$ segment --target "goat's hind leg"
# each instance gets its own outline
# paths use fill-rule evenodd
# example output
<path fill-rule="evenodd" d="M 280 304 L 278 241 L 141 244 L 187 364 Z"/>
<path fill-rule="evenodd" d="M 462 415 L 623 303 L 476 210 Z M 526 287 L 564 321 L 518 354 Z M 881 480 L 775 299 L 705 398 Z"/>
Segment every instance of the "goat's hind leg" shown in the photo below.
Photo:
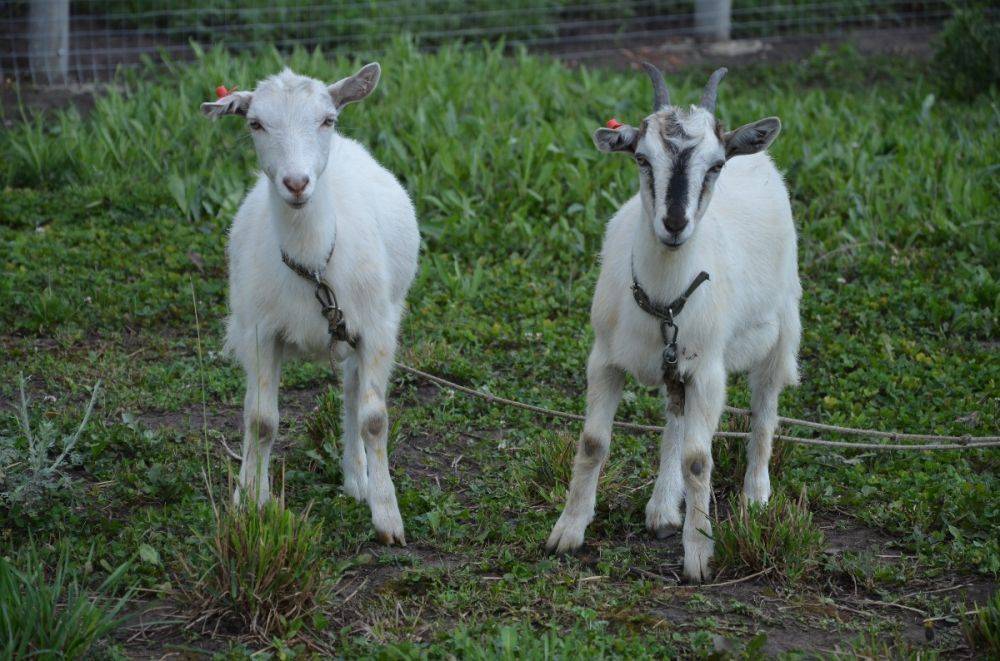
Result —
<path fill-rule="evenodd" d="M 797 382 L 797 355 L 800 331 L 798 312 L 795 308 L 786 319 L 781 329 L 776 343 L 766 358 L 750 370 L 749 381 L 751 392 L 751 426 L 747 452 L 747 468 L 744 481 L 743 493 L 749 503 L 766 503 L 771 495 L 769 476 L 769 462 L 772 454 L 773 438 L 778 423 L 778 402 L 780 393 L 785 386 Z"/>
<path fill-rule="evenodd" d="M 576 550 L 582 545 L 586 527 L 593 518 L 596 500 L 596 492 L 599 475 L 608 454 L 614 415 L 620 401 L 624 384 L 624 375 L 622 371 L 606 363 L 602 352 L 595 346 L 590 355 L 587 376 L 587 412 L 583 430 L 578 443 L 566 505 L 545 545 L 550 552 L 564 553 Z"/>
<path fill-rule="evenodd" d="M 682 526 L 681 505 L 683 500 L 684 490 L 683 476 L 681 463 L 684 438 L 684 416 L 678 416 L 672 408 L 672 404 L 668 399 L 667 404 L 666 426 L 661 436 L 659 473 L 652 493 L 646 507 L 646 527 L 661 540 Z"/>
<path fill-rule="evenodd" d="M 272 447 L 277 435 L 279 421 L 278 396 L 281 366 L 281 347 L 275 340 L 259 341 L 244 364 L 246 379 L 246 392 L 244 402 L 244 436 L 242 448 L 242 460 L 239 477 L 239 484 L 234 494 L 234 501 L 240 503 L 243 494 L 263 505 L 269 498 L 269 464 Z"/>
<path fill-rule="evenodd" d="M 766 364 L 752 368 L 749 377 L 751 392 L 751 411 L 750 434 L 747 447 L 747 467 L 744 480 L 743 491 L 746 500 L 751 503 L 766 503 L 771 495 L 769 476 L 769 463 L 772 452 L 773 435 L 777 425 L 777 414 L 778 397 L 783 385 L 776 381 L 773 373 Z"/>
<path fill-rule="evenodd" d="M 345 359 L 342 369 L 343 381 L 343 398 L 342 415 L 343 437 L 341 462 L 343 477 L 343 488 L 346 494 L 361 502 L 366 501 L 368 489 L 367 464 L 364 446 L 358 427 L 359 415 L 359 385 L 358 362 L 356 355 L 352 355 Z"/>

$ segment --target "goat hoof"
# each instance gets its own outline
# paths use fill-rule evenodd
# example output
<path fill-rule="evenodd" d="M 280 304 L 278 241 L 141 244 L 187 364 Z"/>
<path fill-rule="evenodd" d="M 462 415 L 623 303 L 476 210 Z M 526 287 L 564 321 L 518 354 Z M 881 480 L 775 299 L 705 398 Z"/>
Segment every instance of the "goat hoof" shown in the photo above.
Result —
<path fill-rule="evenodd" d="M 666 505 L 668 501 L 651 499 L 646 508 L 646 527 L 658 539 L 664 539 L 674 535 L 683 524 L 683 519 L 680 513 L 679 505 Z"/>
<path fill-rule="evenodd" d="M 572 548 L 564 548 L 560 549 L 559 547 L 546 544 L 545 550 L 547 555 L 557 558 L 561 557 L 565 557 L 567 558 L 579 555 L 583 548 L 583 545 Z"/>
<path fill-rule="evenodd" d="M 657 540 L 662 540 L 667 539 L 676 535 L 680 529 L 678 526 L 671 524 L 659 526 L 652 530 Z"/>
<path fill-rule="evenodd" d="M 387 546 L 397 545 L 406 546 L 403 523 L 393 497 L 393 503 L 372 504 L 373 523 L 378 541 Z"/>
<path fill-rule="evenodd" d="M 554 542 L 550 539 L 545 545 L 546 554 L 555 557 L 569 557 L 578 553 L 582 547 L 582 543 L 578 546 L 563 545 L 559 542 Z"/>
<path fill-rule="evenodd" d="M 771 494 L 770 483 L 765 480 L 747 480 L 744 484 L 743 496 L 749 504 L 767 504 Z"/>
<path fill-rule="evenodd" d="M 711 580 L 713 573 L 710 566 L 710 562 L 712 555 L 712 549 L 710 545 L 706 544 L 699 548 L 691 549 L 685 548 L 683 564 L 683 576 L 688 583 L 695 584 L 700 584 Z"/>
<path fill-rule="evenodd" d="M 574 553 L 582 547 L 584 539 L 585 526 L 576 521 L 565 519 L 561 516 L 552 531 L 546 543 L 546 550 L 553 555 L 566 555 Z"/>
<path fill-rule="evenodd" d="M 402 530 L 395 532 L 384 531 L 376 530 L 376 536 L 380 544 L 387 546 L 396 546 L 405 547 L 406 545 L 405 536 Z"/>
<path fill-rule="evenodd" d="M 346 494 L 356 500 L 357 502 L 362 503 L 367 500 L 367 479 L 363 478 L 344 477 L 343 489 Z"/>

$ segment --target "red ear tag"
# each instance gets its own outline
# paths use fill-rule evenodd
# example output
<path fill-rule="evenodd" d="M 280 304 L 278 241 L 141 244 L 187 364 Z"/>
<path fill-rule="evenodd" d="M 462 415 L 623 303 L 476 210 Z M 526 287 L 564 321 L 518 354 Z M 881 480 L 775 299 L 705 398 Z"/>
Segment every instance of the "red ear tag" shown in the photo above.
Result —
<path fill-rule="evenodd" d="M 223 85 L 219 85 L 215 90 L 216 96 L 220 99 L 238 90 L 238 89 L 235 85 L 230 91 Z"/>
<path fill-rule="evenodd" d="M 624 125 L 618 121 L 614 118 L 610 118 L 606 123 L 606 127 L 615 130 L 617 130 Z"/>

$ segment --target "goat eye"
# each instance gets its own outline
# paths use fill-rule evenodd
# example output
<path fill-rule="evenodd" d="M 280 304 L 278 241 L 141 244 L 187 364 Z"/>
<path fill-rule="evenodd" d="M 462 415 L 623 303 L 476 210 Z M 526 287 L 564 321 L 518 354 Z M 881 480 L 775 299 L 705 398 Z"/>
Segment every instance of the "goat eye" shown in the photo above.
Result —
<path fill-rule="evenodd" d="M 248 121 L 248 125 L 251 130 L 255 131 L 259 131 L 263 130 L 263 126 L 261 122 L 257 120 L 253 119 Z"/>
<path fill-rule="evenodd" d="M 635 161 L 640 168 L 645 168 L 650 165 L 647 158 L 640 154 L 635 155 Z"/>
<path fill-rule="evenodd" d="M 710 167 L 709 170 L 710 173 L 716 174 L 721 171 L 722 168 L 724 164 L 725 163 L 719 162 Z"/>
<path fill-rule="evenodd" d="M 321 125 L 328 128 L 333 126 L 335 122 L 335 117 L 329 116 L 322 121 Z"/>

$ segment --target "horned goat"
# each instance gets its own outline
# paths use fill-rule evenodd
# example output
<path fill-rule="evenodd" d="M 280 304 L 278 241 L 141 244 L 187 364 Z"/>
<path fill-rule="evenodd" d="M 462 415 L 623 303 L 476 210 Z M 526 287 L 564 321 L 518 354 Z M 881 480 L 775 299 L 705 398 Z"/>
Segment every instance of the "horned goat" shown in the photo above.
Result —
<path fill-rule="evenodd" d="M 750 502 L 765 502 L 771 494 L 768 470 L 780 390 L 798 381 L 797 356 L 801 333 L 799 310 L 801 291 L 797 266 L 797 241 L 788 194 L 782 177 L 765 151 L 781 130 L 778 118 L 771 117 L 725 132 L 715 114 L 717 86 L 727 70 L 721 69 L 712 74 L 698 106 L 672 106 L 662 74 L 648 62 L 645 67 L 654 85 L 653 112 L 638 125 L 597 129 L 593 137 L 598 150 L 630 154 L 638 168 L 639 190 L 609 221 L 602 250 L 602 264 L 590 313 L 595 339 L 588 361 L 586 418 L 576 453 L 566 506 L 547 541 L 549 550 L 561 553 L 578 549 L 594 513 L 598 475 L 608 455 L 614 416 L 622 394 L 626 371 L 646 386 L 661 386 L 666 397 L 666 428 L 661 440 L 659 474 L 646 509 L 646 527 L 660 538 L 682 525 L 680 502 L 687 502 L 683 522 L 684 576 L 693 583 L 709 579 L 713 547 L 709 514 L 712 466 L 711 441 L 724 407 L 728 372 L 749 372 L 752 416 L 743 493 Z"/>

